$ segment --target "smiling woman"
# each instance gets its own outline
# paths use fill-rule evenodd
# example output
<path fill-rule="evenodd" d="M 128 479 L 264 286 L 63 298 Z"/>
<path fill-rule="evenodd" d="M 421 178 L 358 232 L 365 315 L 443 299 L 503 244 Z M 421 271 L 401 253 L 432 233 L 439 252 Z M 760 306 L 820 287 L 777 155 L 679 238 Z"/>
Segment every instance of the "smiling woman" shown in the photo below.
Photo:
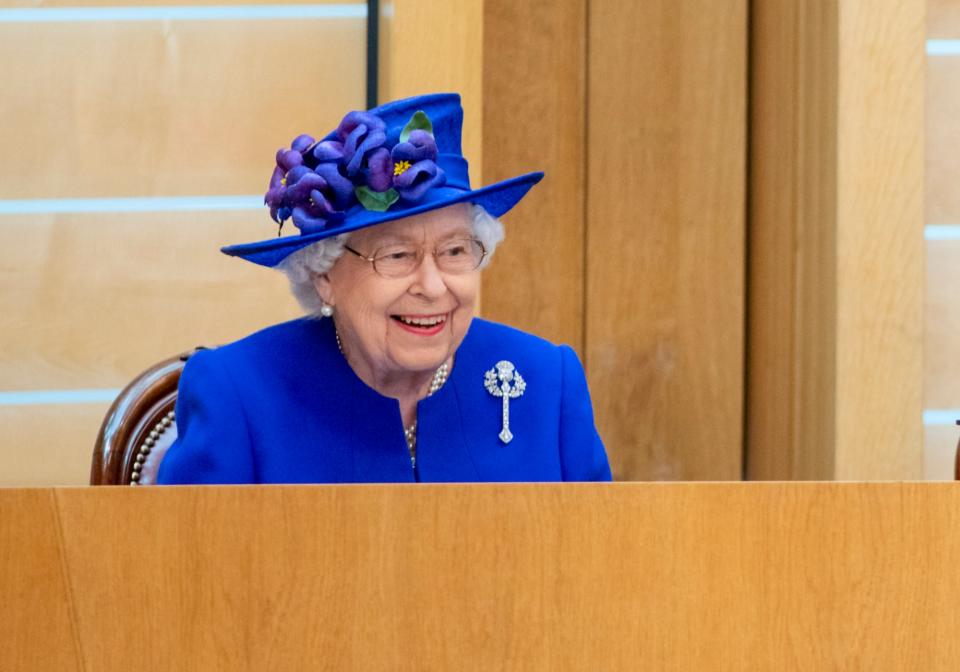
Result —
<path fill-rule="evenodd" d="M 597 433 L 583 370 L 573 350 L 506 327 L 474 318 L 481 272 L 505 234 L 498 217 L 512 208 L 543 175 L 533 173 L 472 190 L 460 144 L 462 113 L 457 95 L 443 94 L 397 101 L 366 112 L 350 112 L 335 131 L 318 140 L 303 134 L 279 152 L 265 201 L 281 228 L 289 218 L 300 234 L 224 248 L 223 252 L 284 271 L 308 315 L 190 359 L 182 375 L 176 413 L 179 437 L 160 466 L 160 483 L 229 483 L 610 480 L 610 471 L 603 445 Z"/>

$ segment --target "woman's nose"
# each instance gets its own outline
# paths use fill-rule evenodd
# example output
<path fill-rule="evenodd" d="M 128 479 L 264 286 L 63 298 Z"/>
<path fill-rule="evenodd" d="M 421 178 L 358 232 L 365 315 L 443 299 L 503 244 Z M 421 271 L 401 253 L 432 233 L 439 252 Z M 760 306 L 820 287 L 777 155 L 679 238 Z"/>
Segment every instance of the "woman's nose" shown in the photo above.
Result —
<path fill-rule="evenodd" d="M 426 252 L 423 256 L 421 262 L 415 272 L 414 281 L 414 285 L 410 288 L 416 293 L 421 294 L 430 298 L 436 298 L 442 296 L 447 290 L 446 284 L 442 274 L 437 266 L 436 261 L 432 253 Z"/>

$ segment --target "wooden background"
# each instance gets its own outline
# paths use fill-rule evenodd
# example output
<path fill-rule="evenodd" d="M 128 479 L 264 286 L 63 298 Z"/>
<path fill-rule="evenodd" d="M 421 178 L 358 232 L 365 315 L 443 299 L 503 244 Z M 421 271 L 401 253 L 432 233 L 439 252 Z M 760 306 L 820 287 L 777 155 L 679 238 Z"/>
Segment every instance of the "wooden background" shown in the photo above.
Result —
<path fill-rule="evenodd" d="M 5 670 L 551 670 L 956 670 L 960 664 L 956 598 L 960 585 L 960 489 L 949 484 L 689 483 L 685 484 L 472 485 L 171 488 L 0 489 L 0 666 Z"/>
<path fill-rule="evenodd" d="M 926 269 L 924 398 L 926 408 L 931 410 L 956 409 L 926 423 L 925 472 L 927 477 L 942 478 L 951 472 L 959 430 L 952 422 L 960 418 L 960 358 L 957 353 L 960 340 L 960 303 L 957 290 L 960 283 L 960 137 L 960 42 L 954 42 L 954 54 L 929 54 L 927 59 L 926 162 L 926 221 L 944 235 L 928 235 L 926 243 Z M 928 39 L 960 41 L 960 2 L 956 0 L 929 0 L 926 26 Z"/>
<path fill-rule="evenodd" d="M 617 479 L 740 479 L 742 462 L 747 3 L 571 1 L 549 3 L 485 3 L 484 182 L 542 166 L 548 177 L 508 219 L 508 241 L 484 279 L 483 314 L 577 346 L 587 369 L 598 422 Z M 530 269 L 521 276 L 509 269 Z"/>
<path fill-rule="evenodd" d="M 275 152 L 302 131 L 334 128 L 346 110 L 363 108 L 366 20 L 357 18 L 238 20 L 75 21 L 19 23 L 6 22 L 0 9 L 0 73 L 7 89 L 0 99 L 0 199 L 30 199 L 52 208 L 49 199 L 81 198 L 263 196 Z M 0 213 L 0 392 L 119 388 L 153 362 L 197 345 L 225 343 L 269 324 L 296 317 L 300 312 L 282 276 L 219 254 L 221 245 L 267 238 L 277 231 L 262 207 L 232 211 Z M 0 484 L 84 484 L 88 479 L 92 444 L 109 403 L 0 404 Z M 136 6 L 141 3 L 68 1 L 12 3 L 14 7 Z M 202 4 L 228 7 L 253 3 L 216 0 Z M 187 5 L 170 0 L 152 5 Z"/>
<path fill-rule="evenodd" d="M 956 427 L 930 424 L 923 452 L 921 410 L 960 408 L 954 350 L 960 314 L 951 292 L 960 241 L 927 241 L 926 305 L 924 299 L 923 198 L 924 38 L 960 36 L 960 2 L 932 1 L 925 32 L 925 2 L 805 2 L 566 0 L 543 2 L 399 0 L 382 5 L 381 100 L 440 90 L 460 90 L 466 109 L 465 146 L 476 185 L 541 168 L 548 176 L 506 220 L 507 240 L 483 278 L 482 314 L 576 347 L 587 368 L 598 422 L 618 479 L 869 478 L 948 478 Z M 2 99 L 0 199 L 262 194 L 273 151 L 304 129 L 331 129 L 345 110 L 363 107 L 364 19 L 0 24 L 0 70 L 14 95 Z M 219 255 L 218 246 L 273 234 L 264 211 L 0 214 L 0 392 L 118 388 L 153 361 L 200 343 L 221 343 L 298 314 L 281 276 Z M 0 484 L 83 483 L 92 440 L 107 403 L 0 405 Z M 929 57 L 928 222 L 951 223 L 955 160 L 952 73 L 958 57 Z M 114 4 L 77 1 L 40 6 Z"/>

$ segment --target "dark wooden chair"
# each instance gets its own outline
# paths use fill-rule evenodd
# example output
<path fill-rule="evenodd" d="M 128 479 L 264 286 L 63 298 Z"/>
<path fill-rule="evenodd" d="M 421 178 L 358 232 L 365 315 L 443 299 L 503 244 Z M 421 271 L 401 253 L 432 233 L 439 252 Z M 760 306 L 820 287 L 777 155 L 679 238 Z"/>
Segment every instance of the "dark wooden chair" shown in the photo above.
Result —
<path fill-rule="evenodd" d="M 90 480 L 91 485 L 140 485 L 155 484 L 158 470 L 164 455 L 177 436 L 174 410 L 180 376 L 185 363 L 198 349 L 164 360 L 143 372 L 124 388 L 110 408 L 100 428 L 94 450 Z"/>

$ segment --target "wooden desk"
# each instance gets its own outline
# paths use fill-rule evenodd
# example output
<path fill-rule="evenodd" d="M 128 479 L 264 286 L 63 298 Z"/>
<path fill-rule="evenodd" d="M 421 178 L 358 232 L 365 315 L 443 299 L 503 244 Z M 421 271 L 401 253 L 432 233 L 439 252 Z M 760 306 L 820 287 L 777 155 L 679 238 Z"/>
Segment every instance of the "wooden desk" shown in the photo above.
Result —
<path fill-rule="evenodd" d="M 622 484 L 0 489 L 0 669 L 5 670 L 572 670 L 749 670 L 960 670 L 960 487 L 950 483 L 810 483 Z"/>

